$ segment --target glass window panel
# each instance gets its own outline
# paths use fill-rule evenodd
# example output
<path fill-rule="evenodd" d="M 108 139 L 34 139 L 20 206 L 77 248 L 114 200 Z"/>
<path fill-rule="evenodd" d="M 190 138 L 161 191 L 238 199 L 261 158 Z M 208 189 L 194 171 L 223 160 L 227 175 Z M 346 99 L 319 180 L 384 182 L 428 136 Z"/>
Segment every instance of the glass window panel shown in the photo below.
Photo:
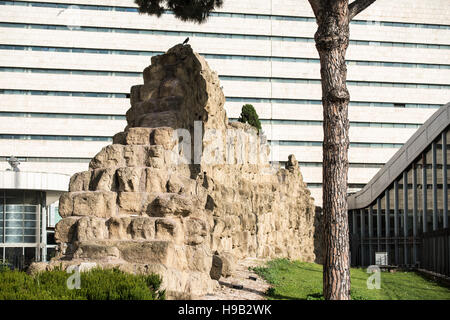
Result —
<path fill-rule="evenodd" d="M 8 237 L 9 235 L 13 236 L 18 235 L 16 236 L 20 235 L 23 235 L 23 229 L 21 228 L 7 228 L 5 229 L 5 233 Z"/>
<path fill-rule="evenodd" d="M 403 180 L 401 176 L 398 180 L 397 178 L 398 186 L 398 209 L 399 207 L 397 219 L 398 231 L 398 236 L 404 235 L 403 234 L 404 221 L 403 218 L 405 205 L 404 207 L 403 190 L 404 189 Z"/>
<path fill-rule="evenodd" d="M 395 220 L 394 214 L 395 206 L 395 202 L 394 187 L 392 184 L 389 189 L 390 206 L 390 218 L 389 220 L 390 234 L 392 238 L 395 234 L 395 230 L 394 226 Z"/>
<path fill-rule="evenodd" d="M 32 228 L 32 229 L 27 228 L 29 229 L 24 229 L 24 235 L 35 235 L 36 233 L 36 229 Z"/>
<path fill-rule="evenodd" d="M 440 136 L 436 143 L 436 162 L 437 166 L 436 170 L 437 192 L 437 198 L 438 220 L 438 229 L 444 228 L 443 227 L 443 173 L 442 175 L 443 165 L 442 140 L 441 136 Z"/>
<path fill-rule="evenodd" d="M 6 235 L 5 238 L 5 242 L 8 243 L 22 243 L 23 241 L 23 237 L 21 236 L 16 236 Z"/>
<path fill-rule="evenodd" d="M 420 235 L 423 231 L 423 191 L 422 193 L 423 187 L 423 182 L 422 169 L 423 163 L 421 158 L 415 162 L 417 177 L 417 231 Z"/>
<path fill-rule="evenodd" d="M 364 229 L 363 235 L 364 237 L 368 237 L 369 233 L 369 229 L 368 216 L 368 209 L 363 209 L 362 211 L 363 215 Z"/>
<path fill-rule="evenodd" d="M 386 231 L 385 224 L 386 205 L 385 207 L 386 198 L 384 192 L 383 195 L 380 199 L 381 201 L 381 209 L 380 213 L 381 217 L 381 224 L 380 228 L 381 232 L 381 237 L 384 238 L 385 236 Z"/>
<path fill-rule="evenodd" d="M 23 221 L 21 220 L 6 220 L 5 222 L 5 226 L 8 228 L 22 228 L 23 226 Z"/>
<path fill-rule="evenodd" d="M 34 221 L 38 219 L 36 219 L 36 214 L 24 214 L 24 220 L 30 221 Z"/>
<path fill-rule="evenodd" d="M 7 211 L 6 212 L 6 216 L 5 214 L 6 220 L 23 220 L 23 214 L 21 213 L 11 213 Z"/>
<path fill-rule="evenodd" d="M 377 202 L 375 202 L 372 207 L 373 207 L 372 225 L 373 229 L 373 237 L 376 238 L 378 234 L 377 218 L 378 210 Z"/>
<path fill-rule="evenodd" d="M 389 237 L 392 236 L 390 225 L 390 219 L 393 213 L 393 212 L 390 211 L 390 202 L 392 201 L 389 196 L 389 189 L 387 189 L 387 197 L 385 191 L 384 201 L 383 199 L 382 207 L 385 213 L 385 216 L 382 222 L 384 225 L 384 229 L 385 233 L 384 235 L 385 237 Z M 389 201 L 389 203 L 385 203 L 388 201 Z"/>
<path fill-rule="evenodd" d="M 24 238 L 24 242 L 27 243 L 35 243 L 36 241 L 36 236 L 25 236 Z"/>
<path fill-rule="evenodd" d="M 36 226 L 36 221 L 24 221 L 23 225 L 24 225 L 25 228 L 35 228 Z"/>
<path fill-rule="evenodd" d="M 408 207 L 408 215 L 407 224 L 408 228 L 407 229 L 408 233 L 406 233 L 410 236 L 414 235 L 413 234 L 413 169 L 414 168 L 410 167 L 407 172 L 408 191 L 407 195 Z"/>
<path fill-rule="evenodd" d="M 5 208 L 7 212 L 14 213 L 22 213 L 24 209 L 25 208 L 21 205 L 5 205 L 7 206 Z M 13 200 L 8 201 L 9 202 Z M 22 200 L 19 201 L 22 202 Z"/>

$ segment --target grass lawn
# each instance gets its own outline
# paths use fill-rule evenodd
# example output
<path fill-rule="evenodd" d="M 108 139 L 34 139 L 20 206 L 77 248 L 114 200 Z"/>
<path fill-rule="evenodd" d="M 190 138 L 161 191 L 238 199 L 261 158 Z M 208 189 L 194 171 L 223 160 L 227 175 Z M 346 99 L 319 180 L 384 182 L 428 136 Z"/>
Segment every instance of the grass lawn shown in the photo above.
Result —
<path fill-rule="evenodd" d="M 367 289 L 367 280 L 370 274 L 366 273 L 366 269 L 351 268 L 351 297 L 355 300 L 450 300 L 450 289 L 428 280 L 413 272 L 399 272 L 394 273 L 384 272 L 381 273 L 381 289 Z M 258 274 L 268 281 L 273 286 L 268 291 L 268 299 L 300 299 L 315 300 L 322 299 L 322 265 L 282 259 L 277 259 L 268 262 L 266 267 L 260 267 L 252 269 Z"/>

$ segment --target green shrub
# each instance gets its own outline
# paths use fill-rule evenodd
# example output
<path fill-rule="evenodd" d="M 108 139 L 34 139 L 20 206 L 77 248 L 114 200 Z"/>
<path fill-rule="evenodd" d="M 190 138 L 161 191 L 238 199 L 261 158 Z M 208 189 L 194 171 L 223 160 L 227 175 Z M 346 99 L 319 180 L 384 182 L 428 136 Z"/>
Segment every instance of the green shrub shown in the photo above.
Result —
<path fill-rule="evenodd" d="M 262 127 L 257 113 L 252 104 L 244 104 L 242 108 L 240 118 L 239 116 L 238 121 L 244 123 L 248 123 L 254 127 L 260 132 Z"/>
<path fill-rule="evenodd" d="M 24 272 L 7 270 L 0 273 L 0 300 L 153 300 L 165 298 L 165 292 L 160 289 L 162 280 L 159 276 L 154 274 L 148 275 L 134 275 L 123 272 L 117 269 L 93 269 L 90 271 L 80 273 L 80 289 L 73 289 L 71 290 L 67 288 L 67 280 L 72 275 L 61 270 L 57 270 L 41 272 L 33 276 L 28 275 Z"/>
<path fill-rule="evenodd" d="M 1 262 L 0 260 L 0 272 L 8 271 L 12 269 L 11 268 L 10 265 L 6 262 Z"/>

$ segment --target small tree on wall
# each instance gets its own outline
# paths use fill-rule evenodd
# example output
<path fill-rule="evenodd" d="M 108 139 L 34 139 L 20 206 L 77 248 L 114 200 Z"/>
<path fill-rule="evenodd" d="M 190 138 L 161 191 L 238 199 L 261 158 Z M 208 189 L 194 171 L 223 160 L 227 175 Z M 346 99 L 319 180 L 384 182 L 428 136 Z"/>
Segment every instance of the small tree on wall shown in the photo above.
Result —
<path fill-rule="evenodd" d="M 244 123 L 248 123 L 259 130 L 257 131 L 260 132 L 262 127 L 257 113 L 252 104 L 244 104 L 242 108 L 240 116 L 237 121 Z"/>

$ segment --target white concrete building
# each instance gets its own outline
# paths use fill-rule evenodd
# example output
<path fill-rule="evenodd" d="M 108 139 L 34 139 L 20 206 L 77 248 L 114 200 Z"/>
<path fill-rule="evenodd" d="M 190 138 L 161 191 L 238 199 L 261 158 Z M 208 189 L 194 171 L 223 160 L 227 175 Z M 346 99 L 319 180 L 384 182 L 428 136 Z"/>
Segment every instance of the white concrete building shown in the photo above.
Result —
<path fill-rule="evenodd" d="M 58 172 L 68 174 L 87 169 L 88 161 L 105 145 L 111 143 L 111 136 L 125 127 L 125 112 L 130 106 L 126 97 L 131 85 L 143 83 L 141 72 L 150 62 L 150 56 L 161 53 L 189 36 L 192 49 L 206 56 L 211 67 L 218 71 L 227 100 L 226 107 L 229 118 L 238 118 L 242 104 L 251 103 L 257 109 L 269 140 L 280 142 L 280 162 L 293 152 L 300 163 L 304 177 L 316 199 L 316 204 L 321 204 L 322 118 L 320 77 L 318 56 L 313 39 L 316 25 L 308 0 L 224 0 L 225 5 L 204 24 L 182 23 L 169 13 L 159 18 L 138 14 L 133 0 L 30 0 L 26 1 L 0 1 L 0 171 L 9 166 L 4 160 L 12 154 L 20 158 L 22 171 Z M 450 100 L 450 0 L 378 0 L 351 23 L 351 42 L 347 53 L 348 65 L 348 86 L 351 96 L 350 115 L 349 188 L 355 192 L 369 181 L 379 169 L 438 108 Z"/>

